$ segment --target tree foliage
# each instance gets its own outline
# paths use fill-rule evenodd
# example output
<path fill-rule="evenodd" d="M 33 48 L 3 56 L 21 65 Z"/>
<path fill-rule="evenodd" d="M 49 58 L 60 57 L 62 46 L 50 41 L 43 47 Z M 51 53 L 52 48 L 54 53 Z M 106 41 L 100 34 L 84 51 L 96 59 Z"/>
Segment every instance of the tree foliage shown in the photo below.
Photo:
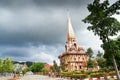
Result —
<path fill-rule="evenodd" d="M 41 72 L 45 65 L 45 63 L 41 63 L 39 62 L 34 64 L 30 67 L 30 70 L 33 72 Z"/>
<path fill-rule="evenodd" d="M 107 67 L 106 64 L 106 59 L 104 58 L 97 58 L 97 61 L 100 68 L 104 68 Z"/>
<path fill-rule="evenodd" d="M 0 72 L 2 72 L 3 62 L 2 58 L 1 60 L 0 58 Z"/>
<path fill-rule="evenodd" d="M 12 72 L 13 70 L 13 61 L 9 58 L 8 57 L 5 61 L 5 63 L 7 67 L 6 66 L 7 72 Z"/>
<path fill-rule="evenodd" d="M 92 48 L 88 48 L 86 54 L 87 52 L 87 54 L 89 57 L 90 59 L 93 55 L 93 51 Z"/>
<path fill-rule="evenodd" d="M 87 65 L 88 68 L 93 68 L 94 67 L 93 64 L 93 60 L 91 59 L 89 59 Z"/>
<path fill-rule="evenodd" d="M 105 50 L 105 55 L 104 56 L 107 60 L 107 65 L 109 66 L 113 66 L 112 63 L 113 63 L 110 55 L 113 55 L 111 54 L 106 54 L 111 52 L 112 53 L 113 53 L 116 59 L 117 64 L 120 69 L 120 60 L 119 62 L 120 56 L 120 37 L 116 38 L 118 39 L 112 40 L 108 43 L 104 44 L 103 47 L 106 51 Z M 110 48 L 110 51 L 106 50 Z"/>
<path fill-rule="evenodd" d="M 100 68 L 106 68 L 106 60 L 103 56 L 103 52 L 102 54 L 99 50 L 96 56 L 96 59 Z"/>
<path fill-rule="evenodd" d="M 98 57 L 96 58 L 102 58 L 103 56 L 103 52 L 102 54 L 99 50 L 96 56 Z"/>
<path fill-rule="evenodd" d="M 102 3 L 100 3 L 100 0 L 93 0 L 95 1 L 91 4 L 89 4 L 87 8 L 88 8 L 89 12 L 91 12 L 90 15 L 87 16 L 83 21 L 86 23 L 90 23 L 91 25 L 92 26 L 88 26 L 88 30 L 92 30 L 96 36 L 97 35 L 101 37 L 99 38 L 104 42 L 105 42 L 110 38 L 107 36 L 113 36 L 117 34 L 117 33 L 120 29 L 120 23 L 113 17 L 112 16 L 113 14 L 117 14 L 120 12 L 118 11 L 120 8 L 120 0 L 119 0 L 110 6 L 109 3 L 109 2 L 110 1 L 106 0 Z"/>
<path fill-rule="evenodd" d="M 51 68 L 52 72 L 58 72 L 59 73 L 60 72 L 60 68 L 57 64 L 55 60 L 53 62 L 53 66 Z"/>
<path fill-rule="evenodd" d="M 111 5 L 110 5 L 108 0 L 106 0 L 102 3 L 101 4 L 100 0 L 93 0 L 95 1 L 87 6 L 89 7 L 87 7 L 90 13 L 83 21 L 86 23 L 92 24 L 90 25 L 92 26 L 88 26 L 88 30 L 92 30 L 94 33 L 94 34 L 99 36 L 100 38 L 101 41 L 102 39 L 103 44 L 102 46 L 105 52 L 106 55 L 107 53 L 110 58 L 111 56 L 114 66 L 117 76 L 118 80 L 120 80 L 120 79 L 116 63 L 115 58 L 116 60 L 116 55 L 118 55 L 119 51 L 118 45 L 116 45 L 116 41 L 115 41 L 111 39 L 110 40 L 110 36 L 112 36 L 117 35 L 117 34 L 120 30 L 120 24 L 118 20 L 113 17 L 111 17 L 115 14 L 120 14 L 119 9 L 120 11 L 120 0 L 117 1 Z"/>
<path fill-rule="evenodd" d="M 93 55 L 93 51 L 92 48 L 88 48 L 86 52 L 89 57 L 89 59 L 87 63 L 87 68 L 93 68 L 93 60 L 91 59 Z"/>
<path fill-rule="evenodd" d="M 4 73 L 7 72 L 12 72 L 13 70 L 13 62 L 10 58 L 6 58 L 5 60 L 0 59 L 0 72 Z"/>

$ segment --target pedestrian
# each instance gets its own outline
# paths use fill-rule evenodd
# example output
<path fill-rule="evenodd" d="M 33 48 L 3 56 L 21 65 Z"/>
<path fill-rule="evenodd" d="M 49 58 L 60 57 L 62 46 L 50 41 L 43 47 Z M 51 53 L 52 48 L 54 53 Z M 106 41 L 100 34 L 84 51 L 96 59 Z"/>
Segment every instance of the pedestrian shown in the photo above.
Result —
<path fill-rule="evenodd" d="M 51 76 L 51 72 L 49 72 L 48 74 L 49 78 Z"/>

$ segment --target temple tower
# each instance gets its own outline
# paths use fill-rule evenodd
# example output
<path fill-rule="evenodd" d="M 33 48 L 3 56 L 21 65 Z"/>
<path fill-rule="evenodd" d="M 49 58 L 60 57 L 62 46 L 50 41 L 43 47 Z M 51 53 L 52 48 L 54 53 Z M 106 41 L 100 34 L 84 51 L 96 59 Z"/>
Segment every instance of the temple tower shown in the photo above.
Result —
<path fill-rule="evenodd" d="M 85 53 L 83 48 L 78 45 L 76 40 L 75 35 L 71 22 L 69 15 L 67 18 L 67 37 L 65 45 L 65 52 L 60 55 L 59 57 L 60 61 L 60 65 L 64 67 L 65 69 L 66 70 L 71 71 L 75 71 L 86 70 L 87 69 L 87 65 L 88 57 L 86 53 Z"/>

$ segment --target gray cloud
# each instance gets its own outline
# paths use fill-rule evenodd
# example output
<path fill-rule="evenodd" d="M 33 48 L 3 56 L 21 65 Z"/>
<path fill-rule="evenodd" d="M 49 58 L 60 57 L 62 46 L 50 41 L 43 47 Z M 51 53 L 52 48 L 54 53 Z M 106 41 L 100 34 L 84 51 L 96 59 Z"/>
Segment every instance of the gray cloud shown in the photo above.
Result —
<path fill-rule="evenodd" d="M 59 63 L 58 59 L 58 55 L 61 53 L 57 53 L 63 51 L 63 49 L 61 45 L 51 46 L 41 45 L 39 46 L 35 47 L 37 46 L 22 47 L 11 47 L 13 46 L 9 47 L 4 47 L 3 49 L 3 46 L 0 50 L 0 55 L 2 58 L 6 58 L 9 57 L 13 59 L 13 60 L 22 61 L 40 61 L 52 64 L 53 60 L 55 60 Z"/>
<path fill-rule="evenodd" d="M 88 25 L 84 24 L 81 20 L 86 16 L 87 16 L 89 12 L 87 10 L 87 4 L 93 1 L 94 0 L 0 0 L 0 54 L 1 58 L 10 57 L 16 60 L 27 61 L 27 60 L 32 61 L 41 61 L 51 63 L 54 59 L 58 61 L 58 55 L 64 52 L 64 45 L 66 38 L 67 18 L 67 9 L 69 9 L 70 13 L 70 15 L 73 27 L 75 31 L 76 37 L 79 44 L 85 48 L 92 47 L 96 51 L 101 49 L 99 46 L 101 43 L 98 38 L 93 35 L 92 32 L 87 31 L 86 29 Z M 44 58 L 42 57 L 47 56 Z"/>
<path fill-rule="evenodd" d="M 5 4 L 7 5 L 3 5 L 4 7 L 0 8 L 1 15 L 0 16 L 1 17 L 0 24 L 1 27 L 0 32 L 0 40 L 1 38 L 0 44 L 13 45 L 26 45 L 30 43 L 33 44 L 50 44 L 63 43 L 64 37 L 63 39 L 63 35 L 66 36 L 66 24 L 67 8 L 65 8 L 61 6 L 57 6 L 57 4 L 62 3 L 63 6 L 72 6 L 70 7 L 69 7 L 72 12 L 76 15 L 78 15 L 79 16 L 73 16 L 73 24 L 77 22 L 78 23 L 76 28 L 76 30 L 80 27 L 81 19 L 78 19 L 80 18 L 83 16 L 79 15 L 82 10 L 82 13 L 84 9 L 81 8 L 81 11 L 78 11 L 72 8 L 71 7 L 76 6 L 78 6 L 78 2 L 83 5 L 85 2 L 84 0 L 82 1 L 77 0 L 75 1 L 69 0 L 71 1 L 56 1 L 52 0 L 47 2 L 48 1 L 41 0 L 37 1 L 37 0 L 30 1 L 24 0 L 21 1 L 17 0 L 12 0 L 10 3 L 9 0 L 4 0 L 6 1 L 1 2 L 1 4 Z M 56 7 L 53 5 L 54 3 L 56 6 Z M 7 6 L 9 6 L 7 9 L 6 6 Z M 41 4 L 39 5 L 35 5 L 37 4 Z M 43 4 L 47 4 L 48 5 L 45 5 Z M 77 17 L 80 17 L 78 18 L 77 20 Z"/>
<path fill-rule="evenodd" d="M 84 4 L 88 4 L 87 3 L 92 1 L 90 0 L 86 0 L 88 1 L 84 0 L 73 0 L 75 1 L 71 0 L 48 0 L 50 1 L 46 0 L 10 0 L 12 1 L 8 0 L 0 0 L 1 4 L 0 2 L 1 6 L 7 6 L 5 7 L 10 6 L 12 6 L 10 7 L 15 6 L 20 7 L 32 5 L 43 6 L 50 6 L 51 8 L 51 6 L 55 7 L 59 7 L 60 5 L 60 7 L 62 6 L 66 7 L 65 6 L 71 7 L 78 6 L 84 6 Z"/>
<path fill-rule="evenodd" d="M 3 47 L 0 49 L 0 54 L 1 52 L 0 56 L 5 57 L 13 57 L 24 58 L 28 57 L 28 58 L 33 55 L 32 50 L 31 52 L 32 48 L 30 47 L 16 47 L 8 46 L 6 47 L 7 46 Z"/>
<path fill-rule="evenodd" d="M 18 57 L 26 57 L 30 56 L 30 53 L 26 50 L 18 49 L 14 48 L 16 49 L 11 49 L 11 48 L 7 50 L 2 52 L 1 56 L 5 57 L 6 56 L 9 57 L 13 57 L 11 56 Z M 4 55 L 5 55 L 5 56 L 4 56 Z"/>
<path fill-rule="evenodd" d="M 21 13 L 13 12 L 11 14 L 7 13 L 6 15 L 0 15 L 2 16 L 4 20 L 1 20 L 1 27 L 0 31 L 1 35 L 0 34 L 1 41 L 0 41 L 3 45 L 4 43 L 9 44 L 15 44 L 19 43 L 22 44 L 22 43 L 24 44 L 28 42 L 29 43 L 41 43 L 45 44 L 45 43 L 49 44 L 54 43 L 58 43 L 61 39 L 61 38 L 64 33 L 60 33 L 63 31 L 65 32 L 65 26 L 64 28 L 63 23 L 60 22 L 60 19 L 56 19 L 56 15 L 57 17 L 60 16 L 55 14 L 57 13 L 53 13 L 50 17 L 48 14 L 44 14 L 44 12 L 42 13 L 43 12 L 38 12 L 34 10 L 29 10 L 31 11 L 27 10 L 29 11 L 21 11 Z M 10 18 L 8 17 L 6 16 L 10 16 Z"/>

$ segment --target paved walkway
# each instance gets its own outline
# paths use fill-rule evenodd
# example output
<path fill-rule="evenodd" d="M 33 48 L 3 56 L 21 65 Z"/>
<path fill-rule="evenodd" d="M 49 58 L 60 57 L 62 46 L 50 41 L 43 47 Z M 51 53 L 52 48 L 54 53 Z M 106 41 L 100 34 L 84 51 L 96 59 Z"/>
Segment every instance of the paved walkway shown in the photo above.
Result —
<path fill-rule="evenodd" d="M 0 80 L 7 80 L 14 77 L 11 76 L 7 77 L 1 76 L 0 75 Z"/>
<path fill-rule="evenodd" d="M 66 79 L 58 78 L 54 78 L 46 76 L 40 75 L 28 75 L 23 77 L 22 76 L 21 80 L 68 80 Z"/>
<path fill-rule="evenodd" d="M 54 78 L 46 76 L 40 75 L 26 75 L 20 78 L 22 79 L 19 80 L 67 80 L 69 79 L 58 78 Z M 7 80 L 13 77 L 0 77 L 0 80 Z"/>

